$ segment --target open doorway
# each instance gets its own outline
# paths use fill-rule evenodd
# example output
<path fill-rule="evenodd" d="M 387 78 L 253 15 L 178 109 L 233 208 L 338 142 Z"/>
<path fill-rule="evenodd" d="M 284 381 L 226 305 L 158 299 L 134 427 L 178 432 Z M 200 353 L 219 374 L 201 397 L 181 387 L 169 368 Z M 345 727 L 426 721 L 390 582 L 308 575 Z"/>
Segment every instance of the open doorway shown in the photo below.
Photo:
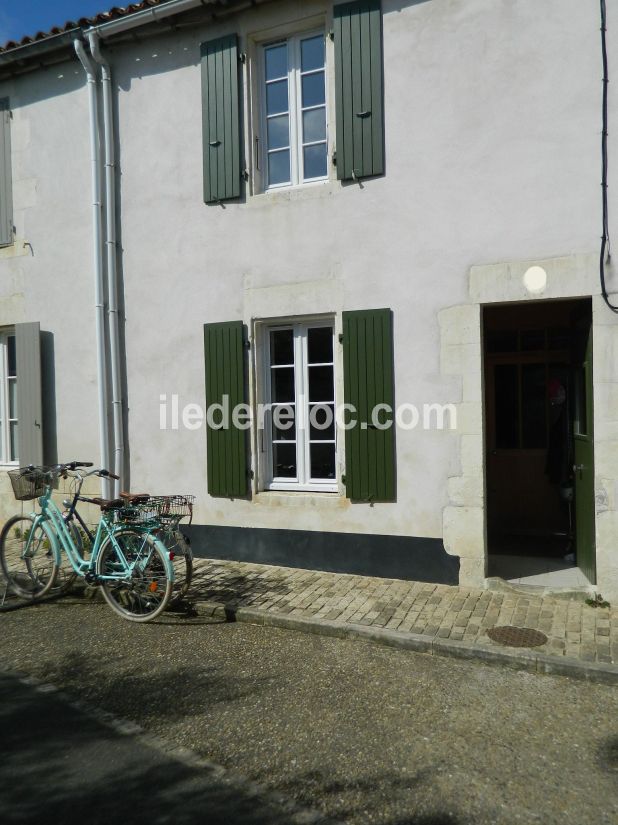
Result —
<path fill-rule="evenodd" d="M 514 582 L 559 587 L 584 587 L 595 582 L 591 303 L 588 299 L 489 306 L 484 309 L 485 436 L 488 574 Z"/>

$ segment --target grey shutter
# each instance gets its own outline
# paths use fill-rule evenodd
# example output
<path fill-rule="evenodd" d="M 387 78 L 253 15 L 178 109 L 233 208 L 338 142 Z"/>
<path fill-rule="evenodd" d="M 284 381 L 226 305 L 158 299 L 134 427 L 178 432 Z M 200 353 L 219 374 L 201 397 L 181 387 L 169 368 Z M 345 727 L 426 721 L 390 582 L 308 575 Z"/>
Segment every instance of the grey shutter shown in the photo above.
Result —
<path fill-rule="evenodd" d="M 206 203 L 216 202 L 239 197 L 241 186 L 240 105 L 239 82 L 238 39 L 236 34 L 227 35 L 201 44 L 203 145 L 204 199 Z"/>
<path fill-rule="evenodd" d="M 356 501 L 394 501 L 396 497 L 396 478 L 394 416 L 394 390 L 392 313 L 389 308 L 363 311 L 343 311 L 344 400 L 356 410 L 356 426 L 345 431 L 346 468 L 345 479 L 347 497 Z M 378 425 L 390 420 L 391 426 L 386 429 L 377 428 L 372 421 L 372 412 L 378 404 L 387 404 L 392 412 L 381 411 L 378 417 Z"/>
<path fill-rule="evenodd" d="M 18 440 L 18 459 L 21 466 L 32 464 L 43 464 L 41 370 L 40 337 L 40 326 L 38 322 L 15 324 L 16 352 L 17 396 Z"/>
<path fill-rule="evenodd" d="M 214 404 L 223 404 L 226 396 L 229 403 L 229 426 L 225 428 L 214 428 L 207 425 L 207 469 L 208 491 L 211 496 L 232 497 L 241 497 L 246 495 L 248 489 L 249 467 L 249 457 L 247 447 L 247 431 L 233 426 L 232 412 L 236 406 L 246 402 L 245 362 L 246 358 L 245 329 L 241 321 L 204 324 L 206 408 Z M 219 424 L 220 416 L 216 415 L 215 421 Z"/>
<path fill-rule="evenodd" d="M 346 180 L 382 174 L 384 170 L 383 75 L 381 9 L 380 0 L 356 0 L 349 3 L 334 6 L 334 30 L 336 86 L 336 136 L 337 174 L 339 179 Z"/>
<path fill-rule="evenodd" d="M 9 100 L 0 100 L 0 246 L 5 246 L 13 243 L 13 213 L 12 190 L 11 153 L 10 128 L 10 115 Z"/>

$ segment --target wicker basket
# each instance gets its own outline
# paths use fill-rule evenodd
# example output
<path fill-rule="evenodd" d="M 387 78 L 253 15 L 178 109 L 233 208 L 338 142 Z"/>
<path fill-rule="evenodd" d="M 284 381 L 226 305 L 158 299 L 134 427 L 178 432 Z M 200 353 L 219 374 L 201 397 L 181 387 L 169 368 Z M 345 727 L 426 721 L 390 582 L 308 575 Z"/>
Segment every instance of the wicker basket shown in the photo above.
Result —
<path fill-rule="evenodd" d="M 49 482 L 47 474 L 40 468 L 21 468 L 13 470 L 7 472 L 12 485 L 14 494 L 16 500 L 32 500 L 43 495 Z"/>

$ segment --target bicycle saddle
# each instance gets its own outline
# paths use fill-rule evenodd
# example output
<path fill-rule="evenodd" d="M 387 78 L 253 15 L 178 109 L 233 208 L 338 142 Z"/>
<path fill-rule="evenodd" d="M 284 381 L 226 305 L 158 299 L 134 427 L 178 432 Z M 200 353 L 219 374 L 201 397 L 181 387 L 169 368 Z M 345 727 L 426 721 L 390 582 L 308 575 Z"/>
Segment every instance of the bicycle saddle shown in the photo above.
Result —
<path fill-rule="evenodd" d="M 99 497 L 95 497 L 87 500 L 99 506 L 102 511 L 106 511 L 118 509 L 124 506 L 125 502 L 121 498 L 113 499 L 104 499 Z"/>
<path fill-rule="evenodd" d="M 120 494 L 121 499 L 126 503 L 133 504 L 137 504 L 146 503 L 150 498 L 150 494 L 146 493 L 131 493 L 122 491 Z"/>

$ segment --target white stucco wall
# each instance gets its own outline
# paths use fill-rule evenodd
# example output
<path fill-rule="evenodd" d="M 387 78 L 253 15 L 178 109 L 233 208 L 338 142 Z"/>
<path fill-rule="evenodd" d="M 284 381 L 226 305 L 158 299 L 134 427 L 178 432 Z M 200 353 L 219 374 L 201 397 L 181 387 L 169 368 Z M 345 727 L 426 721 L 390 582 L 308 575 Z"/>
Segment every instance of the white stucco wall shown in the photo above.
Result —
<path fill-rule="evenodd" d="M 441 365 L 440 314 L 450 307 L 481 303 L 483 298 L 471 298 L 469 278 L 472 267 L 596 254 L 600 232 L 600 149 L 601 67 L 597 4 L 573 0 L 426 0 L 405 3 L 383 0 L 386 175 L 357 185 L 324 184 L 285 194 L 248 195 L 242 202 L 209 207 L 203 204 L 199 44 L 207 38 L 238 30 L 244 50 L 249 37 L 283 23 L 330 16 L 329 7 L 317 1 L 275 2 L 211 24 L 108 49 L 118 90 L 121 239 L 125 305 L 132 488 L 197 493 L 197 523 L 441 537 L 451 508 L 479 494 L 478 480 L 463 494 L 456 480 L 469 442 L 460 432 L 397 432 L 398 499 L 395 504 L 352 505 L 341 495 L 259 494 L 246 501 L 213 500 L 206 493 L 205 430 L 159 431 L 159 394 L 178 394 L 181 403 L 204 402 L 203 323 L 257 318 L 388 306 L 394 310 L 396 402 L 461 404 L 481 374 L 469 377 Z M 0 325 L 35 319 L 55 336 L 59 457 L 96 457 L 97 446 L 87 100 L 82 70 L 75 61 L 0 84 L 0 97 L 9 95 L 13 109 L 14 182 L 17 237 L 30 243 L 13 256 L 0 253 Z M 482 559 L 483 548 L 469 552 L 463 533 L 447 546 L 453 554 Z M 483 581 L 483 563 L 469 563 L 469 581 Z M 599 294 L 598 281 L 591 275 L 582 294 Z M 610 83 L 610 109 L 618 113 L 618 91 Z M 617 189 L 610 187 L 610 208 L 618 220 Z M 610 38 L 610 56 L 618 66 L 618 40 Z M 602 533 L 606 553 L 618 526 Z M 618 433 L 607 434 L 615 457 Z M 618 560 L 605 566 L 618 580 Z M 606 311 L 595 303 L 595 321 Z M 607 326 L 613 342 L 618 328 Z"/>

